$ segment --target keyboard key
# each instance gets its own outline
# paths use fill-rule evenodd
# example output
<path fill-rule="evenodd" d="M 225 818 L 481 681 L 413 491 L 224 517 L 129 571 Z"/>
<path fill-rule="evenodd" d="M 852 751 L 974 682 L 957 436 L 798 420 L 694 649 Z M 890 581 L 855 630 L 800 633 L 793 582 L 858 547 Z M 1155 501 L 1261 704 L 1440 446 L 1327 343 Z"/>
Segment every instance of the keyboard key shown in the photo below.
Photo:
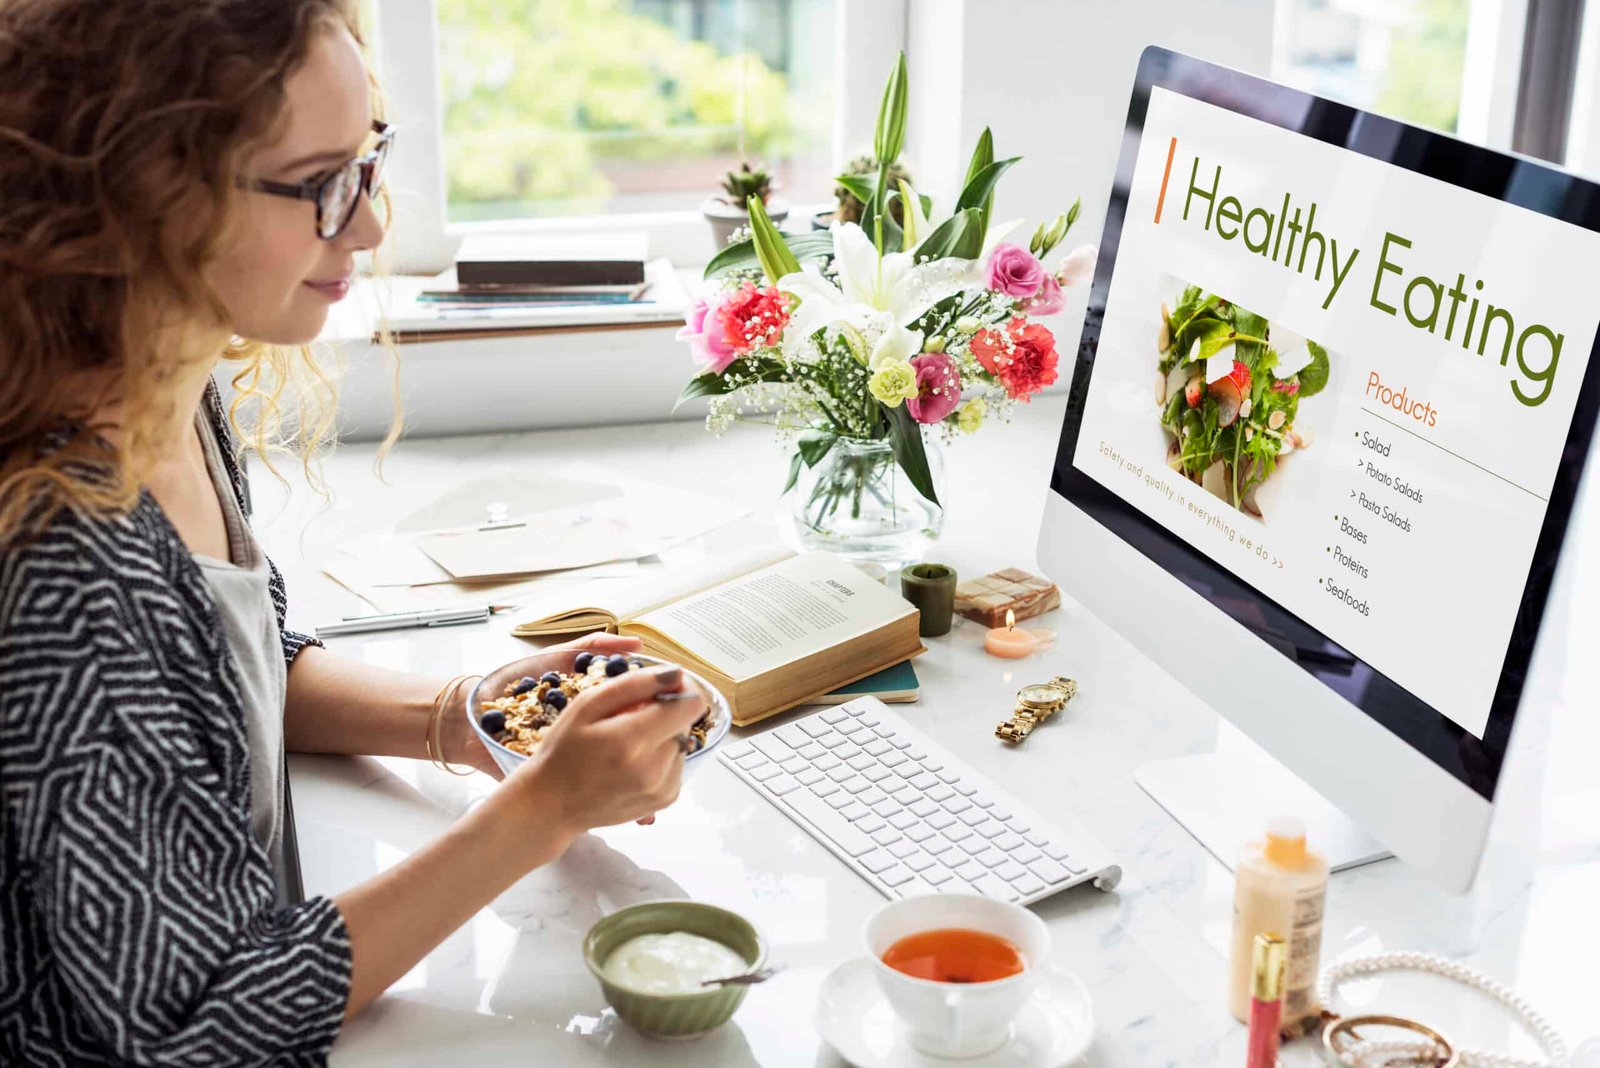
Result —
<path fill-rule="evenodd" d="M 943 763 L 934 758 L 930 757 L 920 761 L 923 768 L 929 772 L 936 773 L 942 770 L 944 766 Z"/>
<path fill-rule="evenodd" d="M 907 868 L 914 872 L 921 873 L 935 866 L 936 862 L 924 852 L 917 851 L 903 858 L 903 862 Z"/>
<path fill-rule="evenodd" d="M 896 774 L 908 781 L 916 777 L 920 774 L 919 766 L 911 762 L 906 762 L 897 766 L 893 769 Z"/>
<path fill-rule="evenodd" d="M 858 797 L 861 802 L 869 807 L 874 806 L 886 799 L 888 795 L 876 787 L 872 787 L 867 790 L 862 792 Z"/>
<path fill-rule="evenodd" d="M 887 818 L 900 814 L 902 810 L 900 803 L 892 798 L 885 797 L 872 807 L 873 811 L 880 816 Z"/>
<path fill-rule="evenodd" d="M 1019 835 L 1024 835 L 1028 834 L 1031 828 L 1028 824 L 1018 818 L 1013 818 L 1007 821 L 1010 830 Z"/>
<path fill-rule="evenodd" d="M 841 756 L 847 765 L 857 771 L 861 771 L 876 764 L 877 759 L 863 752 L 853 756 Z"/>
<path fill-rule="evenodd" d="M 903 750 L 909 748 L 912 744 L 909 739 L 896 736 L 889 739 L 896 748 Z"/>
<path fill-rule="evenodd" d="M 871 850 L 874 845 L 867 836 L 856 829 L 829 807 L 828 803 L 806 791 L 797 791 L 785 797 L 784 802 L 848 856 L 857 857 Z"/>
<path fill-rule="evenodd" d="M 1017 862 L 1027 865 L 1040 858 L 1042 854 L 1035 848 L 1024 843 L 1021 847 L 1013 849 L 1009 852 Z"/>
<path fill-rule="evenodd" d="M 796 725 L 805 733 L 814 739 L 833 733 L 831 726 L 817 717 L 811 717 L 800 721 Z"/>
<path fill-rule="evenodd" d="M 906 762 L 906 757 L 900 752 L 892 750 L 880 758 L 883 765 L 887 767 L 894 768 Z"/>
<path fill-rule="evenodd" d="M 812 793 L 819 797 L 824 798 L 841 790 L 837 783 L 822 776 L 819 780 L 809 785 Z"/>
<path fill-rule="evenodd" d="M 748 742 L 739 741 L 730 745 L 724 750 L 724 758 L 728 760 L 737 760 L 738 757 L 745 755 L 753 749 Z"/>
<path fill-rule="evenodd" d="M 989 848 L 975 858 L 986 867 L 991 869 L 995 869 L 1007 863 L 1008 859 L 1004 854 L 997 850 Z"/>
<path fill-rule="evenodd" d="M 775 762 L 780 762 L 795 755 L 793 748 L 773 734 L 765 733 L 750 740 L 753 747 Z"/>
<path fill-rule="evenodd" d="M 991 850 L 985 839 L 972 835 L 959 842 L 959 848 L 970 856 L 978 856 Z"/>
<path fill-rule="evenodd" d="M 863 709 L 859 702 L 851 702 L 839 706 L 841 710 L 853 717 L 859 718 L 863 713 Z"/>
<path fill-rule="evenodd" d="M 813 765 L 819 770 L 827 772 L 840 766 L 843 763 L 830 754 L 824 752 L 824 754 L 813 759 Z"/>
<path fill-rule="evenodd" d="M 836 725 L 848 718 L 848 714 L 838 707 L 834 707 L 822 712 L 817 715 L 824 722 L 831 725 Z"/>
<path fill-rule="evenodd" d="M 1005 832 L 1003 826 L 994 820 L 990 819 L 976 825 L 974 829 L 980 835 L 993 841 Z"/>
<path fill-rule="evenodd" d="M 926 756 L 926 752 L 913 746 L 906 750 L 906 755 L 911 759 L 918 761 L 924 760 Z"/>
<path fill-rule="evenodd" d="M 1011 815 L 1009 811 L 997 806 L 990 808 L 990 813 L 993 818 L 1002 822 L 1006 822 L 1011 819 Z"/>
<path fill-rule="evenodd" d="M 868 730 L 859 721 L 852 719 L 849 719 L 835 727 L 847 736 L 857 741 L 862 740 L 856 737 L 859 732 Z M 871 732 L 868 731 L 867 737 L 871 737 Z"/>
<path fill-rule="evenodd" d="M 797 751 L 800 756 L 810 761 L 815 761 L 829 751 L 826 748 L 813 741 L 799 747 Z"/>
<path fill-rule="evenodd" d="M 785 774 L 772 779 L 766 783 L 766 788 L 773 794 L 777 796 L 783 796 L 801 787 L 800 782 L 792 776 Z"/>
<path fill-rule="evenodd" d="M 1009 831 L 1004 831 L 993 839 L 995 846 L 1009 853 L 1024 846 L 1023 838 Z"/>
<path fill-rule="evenodd" d="M 863 817 L 854 821 L 856 827 L 863 833 L 869 835 L 881 829 L 887 825 L 883 819 L 875 814 L 868 812 Z"/>
<path fill-rule="evenodd" d="M 853 779 L 857 777 L 853 770 L 841 764 L 837 763 L 825 772 L 829 778 L 834 781 L 840 783 Z"/>
<path fill-rule="evenodd" d="M 936 831 L 924 823 L 918 823 L 906 830 L 906 835 L 910 840 L 920 843 L 935 836 Z"/>
<path fill-rule="evenodd" d="M 869 768 L 862 772 L 863 776 L 869 781 L 873 783 L 878 783 L 892 774 L 889 770 L 880 766 L 869 767 Z"/>
<path fill-rule="evenodd" d="M 866 753 L 876 756 L 880 756 L 887 752 L 893 751 L 892 746 L 880 738 L 875 738 L 863 747 Z"/>
<path fill-rule="evenodd" d="M 897 788 L 890 790 L 890 796 L 893 797 L 903 805 L 911 805 L 921 798 L 919 791 L 907 784 L 903 784 Z"/>
<path fill-rule="evenodd" d="M 921 818 L 926 818 L 939 811 L 938 806 L 931 801 L 925 798 L 920 798 L 909 805 L 911 812 Z"/>
<path fill-rule="evenodd" d="M 824 780 L 825 776 L 820 772 L 810 766 L 806 766 L 794 776 L 804 785 L 809 786 L 814 785 Z"/>
<path fill-rule="evenodd" d="M 852 742 L 847 741 L 832 750 L 833 754 L 838 758 L 847 762 L 866 756 L 859 745 Z"/>
<path fill-rule="evenodd" d="M 941 836 L 936 836 L 922 843 L 924 850 L 933 856 L 939 856 L 956 848 L 953 844 Z"/>
<path fill-rule="evenodd" d="M 973 836 L 971 829 L 962 824 L 958 823 L 946 828 L 943 832 L 944 836 L 953 842 L 960 842 Z"/>
<path fill-rule="evenodd" d="M 858 857 L 861 864 L 874 874 L 880 873 L 895 865 L 896 859 L 885 851 L 880 849 L 876 849 Z"/>
<path fill-rule="evenodd" d="M 852 794 L 859 794 L 868 788 L 870 784 L 868 780 L 858 775 L 854 775 L 842 781 L 841 785 L 844 789 Z M 841 771 L 847 769 L 836 769 Z"/>
<path fill-rule="evenodd" d="M 973 889 L 981 895 L 1003 901 L 1015 901 L 1022 895 L 1009 885 L 987 873 L 972 881 Z"/>
<path fill-rule="evenodd" d="M 885 846 L 898 841 L 903 837 L 900 832 L 891 827 L 886 826 L 869 835 L 878 845 Z"/>
<path fill-rule="evenodd" d="M 972 808 L 971 802 L 960 796 L 956 796 L 947 799 L 942 802 L 944 809 L 949 812 L 955 814 L 959 814 Z"/>
<path fill-rule="evenodd" d="M 852 822 L 861 820 L 871 814 L 869 809 L 857 800 L 847 804 L 839 810 L 841 815 Z M 862 833 L 871 833 L 865 831 Z"/>
<path fill-rule="evenodd" d="M 1081 875 L 1086 871 L 1086 867 L 1082 864 L 1074 859 L 1070 858 L 1060 861 L 1074 876 Z"/>
<path fill-rule="evenodd" d="M 876 727 L 881 722 L 875 714 L 862 710 L 859 715 L 859 721 L 869 727 Z"/>
<path fill-rule="evenodd" d="M 1043 834 L 1036 832 L 1022 832 L 1026 840 L 1031 844 L 1037 847 L 1041 847 L 1047 844 L 1048 839 Z"/>
<path fill-rule="evenodd" d="M 968 860 L 954 870 L 956 875 L 970 882 L 987 874 L 987 870 L 974 860 Z"/>
<path fill-rule="evenodd" d="M 808 735 L 796 724 L 789 724 L 775 730 L 773 734 L 794 749 L 803 751 L 810 744 Z"/>
<path fill-rule="evenodd" d="M 1069 851 L 1066 849 L 1054 843 L 1046 843 L 1041 847 L 1044 853 L 1051 858 L 1059 862 L 1066 862 L 1069 857 Z"/>
<path fill-rule="evenodd" d="M 913 786 L 920 790 L 927 791 L 939 785 L 938 777 L 929 772 L 923 771 L 909 780 Z"/>
<path fill-rule="evenodd" d="M 1032 878 L 1024 867 L 1012 860 L 1006 860 L 1005 862 L 994 867 L 994 872 L 997 876 L 1014 884 L 1021 878 L 1026 877 Z"/>
<path fill-rule="evenodd" d="M 1037 877 L 1048 884 L 1052 884 L 1066 880 L 1069 876 L 1067 870 L 1057 863 L 1046 859 L 1042 859 L 1028 866 L 1030 871 Z"/>
<path fill-rule="evenodd" d="M 781 774 L 782 770 L 775 764 L 769 762 L 750 771 L 750 776 L 758 782 L 765 782 Z"/>
<path fill-rule="evenodd" d="M 1037 893 L 1045 889 L 1045 884 L 1025 872 L 1021 877 L 1011 881 L 1011 885 L 1022 895 L 1027 896 Z"/>
<path fill-rule="evenodd" d="M 897 829 L 904 831 L 914 825 L 920 825 L 919 819 L 907 811 L 901 811 L 889 819 L 889 823 Z"/>
<path fill-rule="evenodd" d="M 879 877 L 884 883 L 892 888 L 900 886 L 913 878 L 913 873 L 902 866 L 897 865 L 880 873 Z"/>
<path fill-rule="evenodd" d="M 753 748 L 737 758 L 735 761 L 741 768 L 749 769 L 767 762 L 766 756 Z"/>
<path fill-rule="evenodd" d="M 874 733 L 881 737 L 888 738 L 892 740 L 894 733 L 893 729 L 885 725 L 877 724 L 872 727 Z"/>
<path fill-rule="evenodd" d="M 817 739 L 817 743 L 831 751 L 846 745 L 851 744 L 845 736 L 834 731 L 830 730 L 828 734 L 821 736 Z"/>
<path fill-rule="evenodd" d="M 937 802 L 942 802 L 952 797 L 956 796 L 954 790 L 948 784 L 941 784 L 926 790 L 926 795 L 929 800 Z"/>
<path fill-rule="evenodd" d="M 954 784 L 958 782 L 960 777 L 958 773 L 950 769 L 946 768 L 935 772 L 941 780 L 948 784 Z"/>
<path fill-rule="evenodd" d="M 992 799 L 977 793 L 971 799 L 975 805 L 986 810 L 991 808 L 995 804 Z"/>
<path fill-rule="evenodd" d="M 938 811 L 926 817 L 928 826 L 936 830 L 942 830 L 956 822 L 956 818 L 952 815 L 946 812 Z"/>
<path fill-rule="evenodd" d="M 809 763 L 797 755 L 793 755 L 789 759 L 782 761 L 779 765 L 787 775 L 796 775 L 802 771 L 810 769 Z"/>
<path fill-rule="evenodd" d="M 902 839 L 894 842 L 888 846 L 889 852 L 899 859 L 903 859 L 918 851 L 915 844 Z"/>
<path fill-rule="evenodd" d="M 972 798 L 977 792 L 977 788 L 969 784 L 962 782 L 952 783 L 958 794 L 964 797 Z"/>
<path fill-rule="evenodd" d="M 830 807 L 834 809 L 841 809 L 853 802 L 850 793 L 840 790 L 824 799 L 825 803 Z"/>
<path fill-rule="evenodd" d="M 974 808 L 968 808 L 958 813 L 958 818 L 969 827 L 975 827 L 980 824 L 987 822 L 987 816 L 982 809 Z"/>

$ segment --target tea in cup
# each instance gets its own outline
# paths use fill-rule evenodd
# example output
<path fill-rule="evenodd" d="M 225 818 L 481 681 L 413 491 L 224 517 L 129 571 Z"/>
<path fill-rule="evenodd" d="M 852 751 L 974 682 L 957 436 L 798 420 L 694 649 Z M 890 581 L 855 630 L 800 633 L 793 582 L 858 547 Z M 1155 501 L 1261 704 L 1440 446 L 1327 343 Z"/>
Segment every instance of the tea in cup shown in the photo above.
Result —
<path fill-rule="evenodd" d="M 1046 925 L 1026 908 L 974 895 L 937 894 L 900 900 L 883 907 L 865 926 L 865 939 L 881 989 L 906 1030 L 911 1044 L 925 1053 L 945 1057 L 976 1057 L 992 1052 L 1008 1040 L 1011 1023 L 1026 1001 L 1037 973 L 1049 954 L 1050 940 Z"/>

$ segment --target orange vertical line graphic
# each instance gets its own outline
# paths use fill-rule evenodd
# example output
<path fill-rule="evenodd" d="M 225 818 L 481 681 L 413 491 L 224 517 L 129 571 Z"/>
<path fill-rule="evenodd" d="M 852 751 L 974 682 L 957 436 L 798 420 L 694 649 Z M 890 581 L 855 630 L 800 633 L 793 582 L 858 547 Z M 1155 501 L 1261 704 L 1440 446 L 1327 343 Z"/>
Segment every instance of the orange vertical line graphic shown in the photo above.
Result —
<path fill-rule="evenodd" d="M 1176 143 L 1176 138 L 1174 135 L 1170 141 L 1168 154 L 1162 180 L 1153 222 L 1158 225 L 1161 220 L 1161 216 L 1171 168 L 1175 153 Z"/>

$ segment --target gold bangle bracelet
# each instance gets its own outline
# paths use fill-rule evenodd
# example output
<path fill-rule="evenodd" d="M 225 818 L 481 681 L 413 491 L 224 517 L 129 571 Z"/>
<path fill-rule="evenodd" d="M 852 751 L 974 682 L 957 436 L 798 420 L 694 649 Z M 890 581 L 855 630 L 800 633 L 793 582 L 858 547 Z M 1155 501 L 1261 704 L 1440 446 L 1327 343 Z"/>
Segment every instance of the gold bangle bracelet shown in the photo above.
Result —
<path fill-rule="evenodd" d="M 444 761 L 440 727 L 443 710 L 452 703 L 461 686 L 469 679 L 482 679 L 481 675 L 462 674 L 454 677 L 444 684 L 436 694 L 424 738 L 425 750 L 431 763 L 442 770 L 458 776 L 470 775 L 475 769 L 468 767 L 463 769 Z"/>

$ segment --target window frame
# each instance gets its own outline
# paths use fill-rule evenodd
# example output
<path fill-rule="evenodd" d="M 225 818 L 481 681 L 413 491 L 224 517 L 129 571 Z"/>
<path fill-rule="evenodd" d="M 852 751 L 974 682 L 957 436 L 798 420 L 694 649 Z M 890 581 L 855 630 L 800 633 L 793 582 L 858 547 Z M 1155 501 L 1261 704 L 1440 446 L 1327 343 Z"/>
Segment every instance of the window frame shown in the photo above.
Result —
<path fill-rule="evenodd" d="M 448 223 L 439 77 L 436 0 L 375 0 L 373 48 L 380 83 L 384 86 L 386 119 L 398 128 L 398 145 L 390 160 L 387 180 L 396 220 L 382 254 L 390 269 L 403 273 L 434 273 L 450 267 L 463 236 L 478 233 L 564 234 L 643 229 L 649 235 L 651 256 L 667 256 L 678 266 L 705 262 L 712 253 L 706 222 L 698 211 L 622 212 L 586 216 L 459 223 Z M 853 149 L 870 144 L 876 108 L 864 105 L 879 98 L 883 78 L 906 39 L 907 10 L 912 0 L 837 0 L 832 44 L 838 63 L 830 153 L 843 161 Z M 793 220 L 830 205 L 795 202 L 791 207 Z"/>

